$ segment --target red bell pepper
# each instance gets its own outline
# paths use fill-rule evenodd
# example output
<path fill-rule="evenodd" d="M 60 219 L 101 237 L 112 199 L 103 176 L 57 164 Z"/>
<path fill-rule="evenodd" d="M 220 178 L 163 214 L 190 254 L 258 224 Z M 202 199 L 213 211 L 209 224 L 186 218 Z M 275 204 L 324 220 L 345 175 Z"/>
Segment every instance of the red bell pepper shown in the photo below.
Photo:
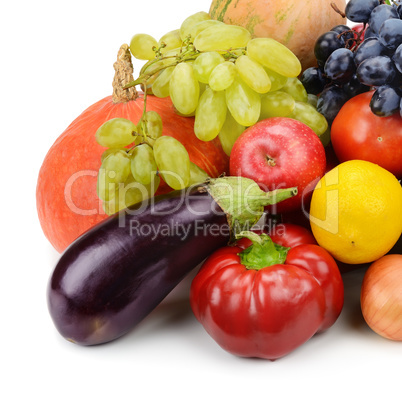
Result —
<path fill-rule="evenodd" d="M 207 259 L 193 280 L 190 292 L 190 301 L 193 312 L 209 334 L 223 349 L 235 355 L 275 360 L 287 354 L 304 343 L 315 334 L 331 327 L 337 319 L 343 307 L 344 291 L 342 279 L 336 262 L 328 252 L 316 244 L 307 244 L 315 241 L 312 235 L 304 228 L 293 225 L 281 224 L 282 232 L 275 229 L 272 235 L 280 244 L 275 244 L 267 233 L 243 232 L 244 237 L 234 245 L 221 248 Z"/>

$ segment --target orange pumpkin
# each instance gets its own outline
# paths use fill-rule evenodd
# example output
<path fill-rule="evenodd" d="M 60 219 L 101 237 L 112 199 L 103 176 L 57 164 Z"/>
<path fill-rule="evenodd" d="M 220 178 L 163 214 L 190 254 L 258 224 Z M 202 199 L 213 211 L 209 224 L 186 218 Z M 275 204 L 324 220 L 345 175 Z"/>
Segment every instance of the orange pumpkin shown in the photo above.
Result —
<path fill-rule="evenodd" d="M 313 50 L 316 39 L 322 34 L 338 24 L 343 24 L 347 21 L 331 7 L 331 3 L 335 3 L 339 10 L 344 11 L 346 4 L 345 0 L 239 0 L 235 1 L 229 0 L 212 0 L 209 12 L 212 18 L 229 24 L 242 26 L 249 30 L 253 37 L 270 37 L 280 42 L 292 50 L 302 63 L 303 70 L 316 64 Z"/>
<path fill-rule="evenodd" d="M 102 204 L 96 193 L 97 174 L 101 163 L 101 155 L 105 149 L 95 142 L 95 133 L 99 126 L 111 118 L 118 117 L 130 119 L 137 124 L 143 112 L 143 96 L 134 89 L 125 90 L 121 88 L 133 79 L 131 57 L 127 45 L 123 45 L 118 54 L 118 60 L 114 65 L 116 72 L 113 84 L 114 90 L 113 96 L 108 96 L 89 107 L 69 125 L 48 151 L 40 170 L 37 185 L 37 209 L 40 222 L 45 235 L 57 251 L 61 252 L 74 240 L 89 228 L 107 217 L 102 208 Z M 147 96 L 147 110 L 153 110 L 159 113 L 163 122 L 163 133 L 179 140 L 186 148 L 192 161 L 207 172 L 211 176 L 216 176 L 228 170 L 228 158 L 222 149 L 219 141 L 203 142 L 197 139 L 193 130 L 194 118 L 182 117 L 176 114 L 170 99 Z M 172 190 L 164 183 L 158 191 L 160 193 Z"/>

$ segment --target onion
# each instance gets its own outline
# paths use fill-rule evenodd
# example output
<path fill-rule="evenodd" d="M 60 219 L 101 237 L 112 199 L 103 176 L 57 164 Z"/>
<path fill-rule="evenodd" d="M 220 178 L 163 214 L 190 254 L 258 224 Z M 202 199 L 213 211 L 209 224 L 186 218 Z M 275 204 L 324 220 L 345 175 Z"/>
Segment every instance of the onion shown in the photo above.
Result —
<path fill-rule="evenodd" d="M 360 298 L 363 317 L 371 329 L 381 336 L 394 341 L 402 341 L 402 254 L 388 254 L 371 264 L 364 276 L 362 285 Z"/>

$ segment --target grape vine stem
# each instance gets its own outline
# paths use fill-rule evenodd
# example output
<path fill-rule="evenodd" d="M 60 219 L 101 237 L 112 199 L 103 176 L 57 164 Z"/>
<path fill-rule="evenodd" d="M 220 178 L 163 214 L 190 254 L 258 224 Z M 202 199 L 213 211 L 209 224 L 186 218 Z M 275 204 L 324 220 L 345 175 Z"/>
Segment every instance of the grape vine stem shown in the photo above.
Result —
<path fill-rule="evenodd" d="M 346 18 L 346 14 L 338 8 L 338 6 L 333 2 L 332 1 L 331 6 L 335 11 L 336 12 L 342 16 L 344 18 Z"/>
<path fill-rule="evenodd" d="M 144 83 L 160 72 L 170 67 L 174 67 L 183 62 L 188 62 L 196 60 L 201 54 L 207 52 L 196 50 L 192 44 L 190 43 L 184 51 L 180 50 L 180 56 L 175 55 L 173 56 L 158 56 L 158 52 L 160 55 L 160 49 L 155 49 L 156 58 L 144 64 L 137 79 L 130 82 L 123 87 L 125 89 L 131 88 Z M 227 61 L 231 60 L 235 60 L 241 55 L 245 54 L 246 48 L 243 47 L 239 48 L 232 48 L 225 50 L 214 50 L 221 54 Z M 174 61 L 168 64 L 164 64 L 160 67 L 147 73 L 146 71 L 152 66 L 161 61 L 165 61 L 169 59 L 174 59 Z"/>

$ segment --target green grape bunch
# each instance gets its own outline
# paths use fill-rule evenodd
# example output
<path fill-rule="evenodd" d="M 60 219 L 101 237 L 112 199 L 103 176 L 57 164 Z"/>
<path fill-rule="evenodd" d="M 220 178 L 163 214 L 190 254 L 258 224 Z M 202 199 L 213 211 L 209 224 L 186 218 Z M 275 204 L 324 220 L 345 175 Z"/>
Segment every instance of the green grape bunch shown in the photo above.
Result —
<path fill-rule="evenodd" d="M 140 85 L 149 93 L 159 97 L 170 97 L 177 112 L 182 116 L 195 116 L 194 133 L 201 141 L 210 141 L 218 137 L 225 152 L 229 155 L 235 141 L 244 130 L 259 121 L 271 117 L 290 117 L 300 121 L 307 125 L 324 140 L 328 127 L 325 117 L 317 111 L 314 99 L 308 95 L 298 77 L 301 72 L 301 64 L 297 57 L 285 46 L 271 38 L 253 38 L 248 30 L 242 27 L 213 20 L 207 12 L 198 12 L 185 19 L 179 28 L 164 35 L 159 41 L 147 34 L 135 34 L 130 43 L 130 51 L 135 58 L 146 61 L 136 79 L 125 87 Z"/>
<path fill-rule="evenodd" d="M 120 118 L 114 118 L 107 121 L 99 127 L 95 135 L 96 142 L 106 148 L 101 157 L 101 165 L 98 173 L 97 184 L 97 195 L 103 202 L 103 209 L 109 216 L 133 204 L 146 200 L 155 195 L 160 184 L 161 178 L 173 189 L 179 190 L 196 183 L 204 182 L 208 177 L 205 171 L 190 161 L 188 152 L 182 144 L 174 138 L 169 136 L 162 136 L 163 127 L 160 115 L 154 111 L 145 111 L 136 125 L 128 119 Z"/>
<path fill-rule="evenodd" d="M 130 50 L 133 57 L 144 62 L 137 79 L 128 84 L 125 88 L 140 85 L 144 92 L 144 111 L 139 121 L 135 123 L 123 118 L 114 118 L 104 123 L 96 132 L 96 141 L 106 149 L 103 154 L 97 182 L 97 193 L 107 214 L 113 214 L 131 204 L 142 201 L 154 196 L 162 179 L 173 189 L 179 190 L 191 185 L 205 181 L 208 177 L 206 172 L 190 161 L 186 148 L 175 138 L 163 135 L 162 119 L 156 111 L 146 111 L 146 98 L 148 93 L 161 98 L 170 97 L 177 113 L 183 116 L 194 116 L 194 132 L 197 138 L 203 141 L 211 141 L 218 138 L 225 153 L 229 156 L 235 142 L 245 129 L 264 119 L 272 117 L 291 117 L 308 125 L 323 141 L 328 135 L 328 122 L 316 109 L 317 98 L 307 93 L 298 77 L 301 72 L 301 63 L 288 48 L 271 38 L 252 38 L 250 32 L 244 28 L 214 20 L 205 12 L 198 12 L 186 18 L 178 29 L 166 33 L 158 41 L 149 34 L 135 34 L 130 41 Z"/>

